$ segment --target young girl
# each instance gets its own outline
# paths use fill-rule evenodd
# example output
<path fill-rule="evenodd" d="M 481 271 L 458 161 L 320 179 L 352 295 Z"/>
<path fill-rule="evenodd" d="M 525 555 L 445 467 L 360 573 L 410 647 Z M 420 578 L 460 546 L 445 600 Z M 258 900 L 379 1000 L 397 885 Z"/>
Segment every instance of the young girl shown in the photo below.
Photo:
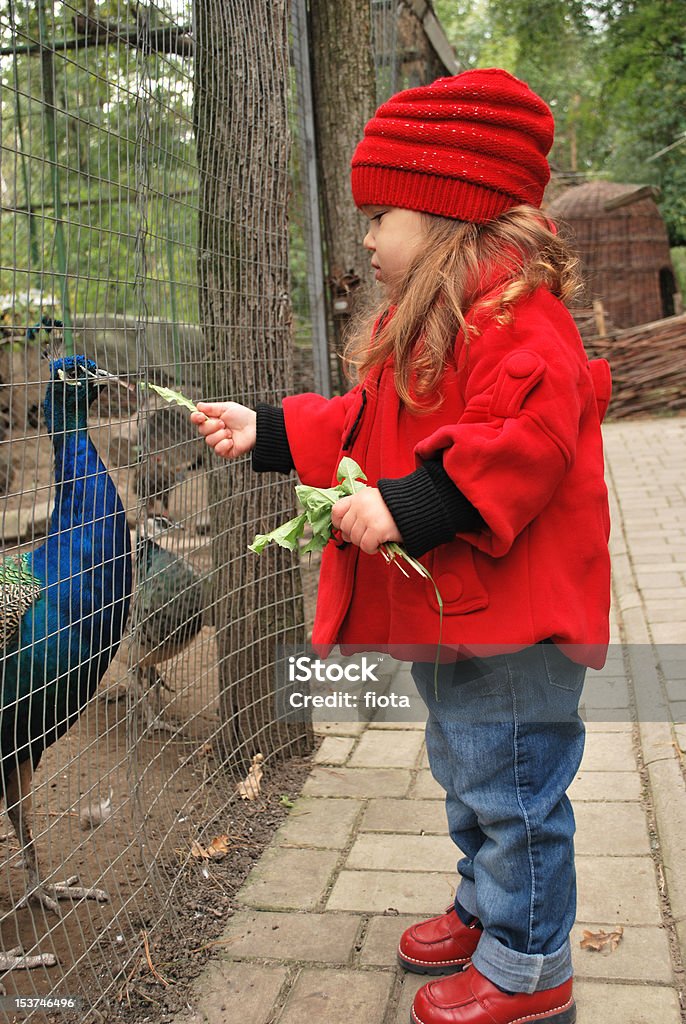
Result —
<path fill-rule="evenodd" d="M 360 381 L 346 395 L 328 400 L 310 394 L 287 398 L 280 409 L 260 405 L 256 412 L 234 403 L 203 404 L 193 420 L 217 454 L 230 459 L 251 451 L 255 470 L 295 471 L 306 484 L 331 486 L 340 458 L 348 454 L 364 468 L 370 486 L 334 505 L 332 518 L 345 543 L 326 546 L 312 642 L 411 653 L 413 677 L 428 708 L 426 740 L 432 773 L 445 790 L 449 832 L 461 852 L 456 902 L 445 913 L 407 929 L 400 939 L 398 959 L 411 972 L 447 976 L 420 987 L 411 1010 L 414 1024 L 511 1024 L 534 1020 L 570 1024 L 575 1019 L 569 934 L 575 917 L 574 820 L 566 791 L 582 759 L 584 728 L 577 711 L 586 666 L 601 667 L 608 638 L 609 587 L 608 518 L 600 423 L 610 393 L 607 364 L 589 364 L 573 321 L 563 303 L 575 291 L 574 262 L 541 210 L 554 124 L 548 106 L 524 84 L 501 69 L 475 70 L 399 93 L 378 109 L 351 161 L 353 198 L 369 221 L 365 244 L 383 294 L 381 306 L 352 339 L 349 352 Z M 444 601 L 438 692 L 434 691 L 434 652 L 439 633 L 439 611 L 433 585 L 390 569 L 377 551 L 386 541 L 400 541 L 429 568 Z"/>

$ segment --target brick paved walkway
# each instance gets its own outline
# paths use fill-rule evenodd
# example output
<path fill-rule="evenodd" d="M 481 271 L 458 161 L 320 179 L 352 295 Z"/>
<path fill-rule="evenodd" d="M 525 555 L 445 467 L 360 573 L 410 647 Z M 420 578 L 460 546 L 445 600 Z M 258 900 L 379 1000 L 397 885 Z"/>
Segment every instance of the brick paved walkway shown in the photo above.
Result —
<path fill-rule="evenodd" d="M 686 950 L 686 790 L 682 773 L 686 739 L 686 657 L 686 573 L 686 419 L 608 425 L 605 434 L 613 507 L 613 558 L 616 600 L 613 612 L 613 647 L 604 673 L 591 673 L 584 697 L 589 725 L 584 763 L 571 789 L 577 820 L 578 921 L 573 934 L 579 1024 L 686 1024 L 680 1010 L 681 950 Z M 442 792 L 429 773 L 421 725 L 348 724 L 321 726 L 324 737 L 302 795 L 242 889 L 240 905 L 223 938 L 221 957 L 207 968 L 196 987 L 189 1024 L 408 1024 L 413 993 L 424 980 L 395 967 L 397 936 L 412 921 L 441 911 L 452 900 L 456 852 L 446 835 Z M 625 938 L 613 954 L 591 953 L 578 947 L 584 929 L 609 929 L 623 924 Z M 404 684 L 403 668 L 393 682 L 394 691 Z"/>

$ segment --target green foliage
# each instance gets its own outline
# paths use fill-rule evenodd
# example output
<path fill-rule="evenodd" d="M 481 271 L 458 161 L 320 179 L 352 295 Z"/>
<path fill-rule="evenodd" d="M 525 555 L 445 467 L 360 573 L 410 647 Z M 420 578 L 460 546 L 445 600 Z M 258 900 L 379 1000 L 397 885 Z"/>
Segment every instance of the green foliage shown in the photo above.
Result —
<path fill-rule="evenodd" d="M 136 50 L 112 38 L 104 45 L 86 45 L 65 53 L 57 45 L 52 59 L 55 94 L 55 152 L 58 167 L 57 184 L 53 185 L 44 83 L 40 54 L 23 52 L 40 40 L 38 5 L 15 0 L 10 21 L 2 20 L 0 46 L 17 48 L 16 55 L 0 57 L 4 206 L 16 212 L 0 222 L 0 244 L 5 255 L 0 272 L 0 294 L 15 296 L 16 320 L 21 323 L 27 295 L 39 291 L 46 306 L 59 306 L 64 271 L 73 318 L 89 313 L 128 313 L 145 308 L 152 315 L 197 323 L 197 182 L 192 114 L 192 71 L 189 60 L 155 52 L 146 56 L 144 67 Z M 73 9 L 59 4 L 44 4 L 48 42 L 72 39 L 78 34 L 72 20 Z M 111 0 L 87 5 L 90 16 L 135 30 L 136 8 Z M 146 8 L 152 29 L 183 18 L 181 5 L 170 1 Z M 56 203 L 61 205 L 66 254 L 66 269 L 56 257 Z M 139 256 L 145 242 L 145 261 Z"/>
<path fill-rule="evenodd" d="M 612 127 L 611 140 L 613 146 L 605 164 L 615 177 L 627 167 L 626 179 L 658 185 L 662 189 L 661 206 L 673 245 L 686 243 L 686 71 L 686 22 L 683 5 L 669 0 L 607 0 L 599 5 L 606 24 L 604 58 L 602 73 L 602 101 Z M 685 142 L 673 146 L 681 137 Z"/>
<path fill-rule="evenodd" d="M 339 464 L 337 475 L 340 484 L 336 487 L 325 488 L 303 485 L 297 485 L 295 489 L 299 501 L 305 510 L 302 514 L 280 526 L 266 535 L 257 535 L 249 548 L 259 555 L 271 541 L 290 550 L 296 550 L 299 539 L 303 536 L 308 523 L 313 535 L 303 549 L 305 553 L 323 550 L 333 534 L 331 518 L 331 508 L 341 498 L 352 494 L 364 487 L 366 478 L 360 467 L 350 458 L 344 457 Z"/>
<path fill-rule="evenodd" d="M 677 285 L 683 299 L 686 300 L 686 246 L 676 247 L 671 249 L 671 257 L 677 282 Z"/>
<path fill-rule="evenodd" d="M 142 381 L 138 383 L 139 388 L 146 390 L 151 390 L 169 404 L 174 404 L 185 408 L 193 412 L 198 412 L 197 407 L 193 401 L 178 391 L 151 383 Z"/>
<path fill-rule="evenodd" d="M 343 457 L 337 468 L 338 486 L 329 488 L 321 488 L 297 484 L 295 489 L 299 502 L 306 511 L 268 534 L 256 536 L 249 548 L 259 555 L 269 543 L 273 542 L 290 550 L 295 551 L 308 523 L 312 531 L 312 537 L 303 549 L 304 553 L 322 550 L 333 535 L 331 509 L 338 500 L 364 489 L 367 477 L 357 463 L 349 457 Z M 440 630 L 442 631 L 443 602 L 439 591 L 429 571 L 418 561 L 407 553 L 400 544 L 391 542 L 381 545 L 380 552 L 388 563 L 394 563 L 405 573 L 400 562 L 405 562 L 421 576 L 433 584 L 440 611 Z"/>
<path fill-rule="evenodd" d="M 686 21 L 683 4 L 668 0 L 458 0 L 436 0 L 435 7 L 463 67 L 501 66 L 527 81 L 552 107 L 556 121 L 556 139 L 550 159 L 557 168 L 593 178 L 604 177 L 621 182 L 655 184 L 661 188 L 661 206 L 673 245 L 686 243 L 686 143 L 674 144 L 686 134 Z"/>
<path fill-rule="evenodd" d="M 269 543 L 275 543 L 292 551 L 297 550 L 299 540 L 304 534 L 308 523 L 312 532 L 312 537 L 304 547 L 302 552 L 322 551 L 333 535 L 333 527 L 331 519 L 331 509 L 338 500 L 364 489 L 367 478 L 358 464 L 349 457 L 343 457 L 337 468 L 338 485 L 329 489 L 303 485 L 296 486 L 296 493 L 304 512 L 267 534 L 256 536 L 249 548 L 259 555 Z M 421 562 L 409 555 L 401 544 L 390 542 L 381 545 L 379 551 L 388 564 L 393 564 L 408 577 L 402 563 L 407 564 L 420 576 L 432 583 L 439 609 L 439 625 L 434 672 L 434 684 L 437 689 L 438 669 L 443 621 L 443 599 L 431 574 Z"/>

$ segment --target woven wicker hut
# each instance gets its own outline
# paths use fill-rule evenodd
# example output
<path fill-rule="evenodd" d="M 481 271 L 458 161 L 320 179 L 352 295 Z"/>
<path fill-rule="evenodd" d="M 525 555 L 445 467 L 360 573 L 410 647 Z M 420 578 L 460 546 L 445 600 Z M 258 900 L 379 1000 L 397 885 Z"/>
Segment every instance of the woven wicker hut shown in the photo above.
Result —
<path fill-rule="evenodd" d="M 614 326 L 624 328 L 668 317 L 675 313 L 676 282 L 670 255 L 667 232 L 655 200 L 656 190 L 651 186 L 640 186 L 601 181 L 596 181 L 567 189 L 549 205 L 548 212 L 557 220 L 567 224 L 572 230 L 577 250 L 581 259 L 588 300 L 600 299 Z"/>

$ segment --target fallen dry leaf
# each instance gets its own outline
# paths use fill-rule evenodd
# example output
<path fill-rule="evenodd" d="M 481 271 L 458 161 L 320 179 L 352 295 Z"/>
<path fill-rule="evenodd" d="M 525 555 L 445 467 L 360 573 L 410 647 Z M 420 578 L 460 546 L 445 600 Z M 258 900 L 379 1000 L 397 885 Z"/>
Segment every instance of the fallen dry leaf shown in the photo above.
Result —
<path fill-rule="evenodd" d="M 199 859 L 209 859 L 210 855 L 206 849 L 196 840 L 193 840 L 191 844 L 191 855 Z"/>
<path fill-rule="evenodd" d="M 229 853 L 230 846 L 229 835 L 221 835 L 213 839 L 207 847 L 207 853 L 210 858 L 215 859 L 221 859 Z"/>
<path fill-rule="evenodd" d="M 245 780 L 238 783 L 236 789 L 241 798 L 245 800 L 255 800 L 260 793 L 260 788 L 263 772 L 261 765 L 264 759 L 262 754 L 258 753 L 253 757 L 251 767 Z"/>
<path fill-rule="evenodd" d="M 601 951 L 609 946 L 609 952 L 614 952 L 621 941 L 623 936 L 623 927 L 619 926 L 611 932 L 606 932 L 602 929 L 597 932 L 592 932 L 584 929 L 582 940 L 580 942 L 580 948 L 595 951 Z"/>

